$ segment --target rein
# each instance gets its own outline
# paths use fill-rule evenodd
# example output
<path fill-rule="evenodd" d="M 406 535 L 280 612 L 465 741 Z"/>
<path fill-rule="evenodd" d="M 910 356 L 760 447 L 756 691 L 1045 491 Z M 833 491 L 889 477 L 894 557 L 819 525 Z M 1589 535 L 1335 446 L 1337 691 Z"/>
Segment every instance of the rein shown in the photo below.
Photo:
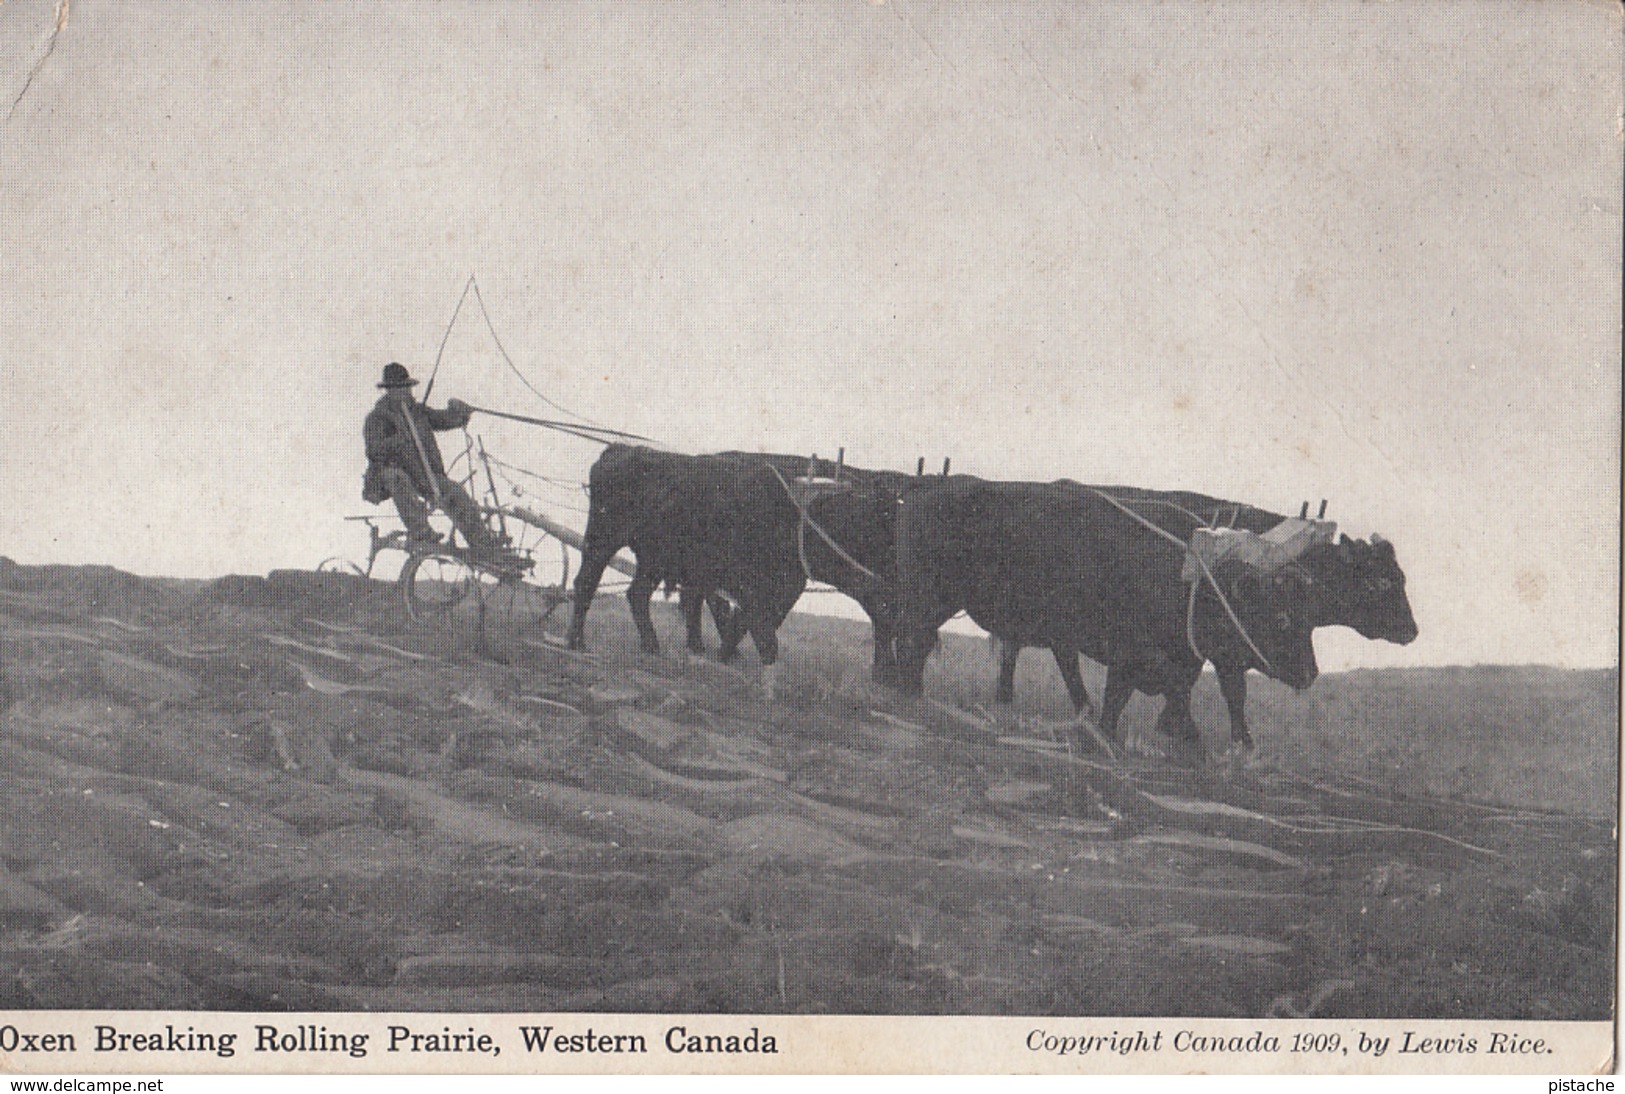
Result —
<path fill-rule="evenodd" d="M 659 442 L 643 436 L 619 430 L 585 424 L 537 418 L 478 406 L 470 406 L 472 411 L 495 417 L 551 429 L 601 444 L 615 443 L 613 439 L 638 441 L 658 446 Z"/>
<path fill-rule="evenodd" d="M 875 581 L 880 582 L 880 577 L 860 563 L 838 545 L 820 525 L 811 517 L 804 499 L 797 494 L 775 466 L 763 461 L 784 489 L 797 509 L 800 517 L 798 532 L 798 551 L 805 574 L 810 581 L 815 579 L 805 554 L 805 531 L 809 526 L 836 555 L 843 562 Z"/>
<path fill-rule="evenodd" d="M 1224 592 L 1214 577 L 1204 558 L 1187 543 L 1148 520 L 1098 488 L 1091 488 L 1094 493 L 1142 526 L 1178 547 L 1195 561 L 1203 576 L 1213 589 L 1230 621 L 1249 648 L 1268 672 L 1273 672 L 1273 666 L 1254 642 L 1237 616 Z M 1187 610 L 1187 642 L 1199 661 L 1207 661 L 1195 642 L 1194 621 L 1198 582 L 1193 580 Z"/>
<path fill-rule="evenodd" d="M 475 287 L 475 280 L 472 273 L 455 307 L 437 352 L 433 368 L 423 394 L 422 401 L 426 405 L 434 386 L 445 348 L 462 306 L 468 295 L 469 291 Z"/>

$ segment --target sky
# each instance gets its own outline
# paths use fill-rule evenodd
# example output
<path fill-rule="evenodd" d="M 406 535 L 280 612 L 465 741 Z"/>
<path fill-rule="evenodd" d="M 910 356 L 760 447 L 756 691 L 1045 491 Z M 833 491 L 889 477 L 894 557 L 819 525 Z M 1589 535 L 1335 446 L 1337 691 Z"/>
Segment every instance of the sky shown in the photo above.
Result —
<path fill-rule="evenodd" d="M 105 563 L 148 575 L 253 574 L 363 551 L 360 424 L 391 359 L 425 377 L 447 338 L 434 395 L 527 414 L 554 413 L 510 373 L 499 344 L 533 385 L 576 414 L 692 452 L 746 449 L 845 455 L 860 466 L 913 468 L 918 457 L 987 478 L 1084 481 L 1199 490 L 1285 512 L 1326 497 L 1343 530 L 1395 542 L 1422 637 L 1403 648 L 1323 629 L 1315 638 L 1323 668 L 1480 662 L 1615 665 L 1619 646 L 1622 160 L 1620 7 L 1603 2 L 1188 3 L 553 3 L 239 4 L 13 0 L 0 5 L 0 452 L 0 553 L 23 563 Z M 473 428 L 499 457 L 567 484 L 534 483 L 531 502 L 579 528 L 593 444 L 477 415 Z M 467 303 L 446 336 L 454 307 L 472 274 L 492 323 Z"/>

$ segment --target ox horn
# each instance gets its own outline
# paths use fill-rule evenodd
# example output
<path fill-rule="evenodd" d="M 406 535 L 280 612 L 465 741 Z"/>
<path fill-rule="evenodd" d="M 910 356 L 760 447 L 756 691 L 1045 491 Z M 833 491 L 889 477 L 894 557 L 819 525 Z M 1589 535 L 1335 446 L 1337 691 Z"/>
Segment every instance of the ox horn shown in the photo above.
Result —
<path fill-rule="evenodd" d="M 1379 533 L 1373 533 L 1371 537 L 1371 542 L 1373 546 L 1382 546 L 1388 544 L 1388 540 Z"/>

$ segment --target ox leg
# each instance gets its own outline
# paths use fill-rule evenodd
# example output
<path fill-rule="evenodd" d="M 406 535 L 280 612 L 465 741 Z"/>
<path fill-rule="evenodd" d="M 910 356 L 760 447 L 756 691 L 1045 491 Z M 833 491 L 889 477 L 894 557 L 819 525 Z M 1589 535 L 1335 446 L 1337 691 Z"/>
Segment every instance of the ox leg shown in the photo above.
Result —
<path fill-rule="evenodd" d="M 589 543 L 575 580 L 571 617 L 567 635 L 567 644 L 570 649 L 584 649 L 584 625 L 586 616 L 599 585 L 604 569 L 618 548 L 597 546 Z"/>
<path fill-rule="evenodd" d="M 1196 739 L 1200 736 L 1191 711 L 1190 694 L 1175 688 L 1169 690 L 1164 699 L 1164 704 L 1156 723 L 1156 730 L 1173 740 L 1187 740 Z"/>
<path fill-rule="evenodd" d="M 1022 647 L 1018 642 L 1000 639 L 1000 665 L 995 694 L 995 701 L 1000 704 L 1008 705 L 1013 703 L 1014 678 Z"/>
<path fill-rule="evenodd" d="M 713 621 L 718 631 L 720 642 L 720 660 L 727 662 L 734 658 L 747 632 L 743 612 L 720 594 L 713 594 L 709 600 Z"/>
<path fill-rule="evenodd" d="M 690 654 L 703 655 L 704 651 L 702 615 L 707 598 L 692 590 L 686 583 L 680 588 L 679 602 L 685 625 L 686 648 Z"/>
<path fill-rule="evenodd" d="M 920 696 L 923 692 L 923 674 L 925 663 L 934 644 L 935 631 L 901 626 L 894 642 L 897 666 L 896 688 L 902 693 L 911 696 Z"/>
<path fill-rule="evenodd" d="M 1107 739 L 1120 744 L 1124 742 L 1119 728 L 1120 718 L 1135 689 L 1130 681 L 1129 674 L 1120 667 L 1109 667 L 1107 675 L 1100 719 L 1100 729 Z"/>
<path fill-rule="evenodd" d="M 1182 674 L 1164 690 L 1165 701 L 1155 728 L 1173 741 L 1176 757 L 1188 762 L 1198 762 L 1206 760 L 1206 753 L 1191 711 L 1191 694 L 1200 671 L 1200 665 L 1193 672 Z"/>
<path fill-rule="evenodd" d="M 1245 666 L 1216 667 L 1220 689 L 1228 708 L 1232 745 L 1244 751 L 1250 751 L 1253 746 L 1245 716 L 1245 707 L 1248 689 Z"/>
<path fill-rule="evenodd" d="M 631 613 L 639 635 L 641 648 L 645 653 L 653 655 L 660 653 L 659 641 L 650 616 L 650 600 L 659 580 L 647 573 L 649 568 L 640 565 L 626 593 Z"/>
<path fill-rule="evenodd" d="M 896 686 L 898 672 L 895 648 L 897 629 L 897 614 L 889 599 L 882 596 L 860 598 L 859 602 L 871 620 L 874 647 L 871 674 L 872 682 L 882 686 Z"/>
<path fill-rule="evenodd" d="M 744 635 L 742 622 L 734 605 L 721 593 L 713 592 L 707 596 L 706 601 L 724 653 L 724 661 L 732 657 Z"/>
<path fill-rule="evenodd" d="M 1131 656 L 1110 667 L 1108 673 L 1106 707 L 1120 710 L 1136 690 L 1150 695 L 1165 694 L 1170 665 L 1158 655 L 1140 653 Z M 1161 758 L 1166 756 L 1166 751 L 1148 735 L 1137 731 L 1127 734 L 1124 744 L 1126 751 L 1136 755 Z M 1155 727 L 1159 732 L 1166 732 L 1168 710 L 1166 703 Z"/>
<path fill-rule="evenodd" d="M 918 696 L 923 695 L 923 676 L 925 664 L 931 654 L 940 644 L 939 629 L 952 615 L 953 611 L 946 611 L 935 618 L 912 624 L 900 620 L 894 646 L 896 652 L 898 689 L 903 695 Z"/>
<path fill-rule="evenodd" d="M 759 659 L 764 666 L 776 663 L 779 652 L 774 621 L 758 609 L 743 608 L 745 630 L 749 635 L 757 651 Z"/>
<path fill-rule="evenodd" d="M 1053 646 L 1052 652 L 1059 671 L 1076 711 L 1092 718 L 1096 717 L 1096 708 L 1083 682 L 1079 666 L 1079 651 L 1072 647 Z"/>
<path fill-rule="evenodd" d="M 871 670 L 871 680 L 877 685 L 884 687 L 894 687 L 898 684 L 899 674 L 895 648 L 896 638 L 895 622 L 883 620 L 877 617 L 873 622 L 873 633 L 874 651 Z"/>
<path fill-rule="evenodd" d="M 766 699 L 771 703 L 777 698 L 779 669 L 777 663 L 779 650 L 776 635 L 776 627 L 771 619 L 758 608 L 742 608 L 741 613 L 745 616 L 744 625 L 752 640 L 762 665 L 762 684 Z"/>

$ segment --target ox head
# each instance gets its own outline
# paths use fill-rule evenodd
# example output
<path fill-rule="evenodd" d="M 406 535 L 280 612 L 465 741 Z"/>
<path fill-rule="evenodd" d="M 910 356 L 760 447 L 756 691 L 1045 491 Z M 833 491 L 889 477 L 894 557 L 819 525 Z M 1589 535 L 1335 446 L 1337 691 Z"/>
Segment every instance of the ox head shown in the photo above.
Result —
<path fill-rule="evenodd" d="M 1304 561 L 1312 567 L 1317 583 L 1320 606 L 1319 624 L 1348 626 L 1369 639 L 1408 644 L 1419 635 L 1406 592 L 1406 577 L 1398 563 L 1393 545 L 1378 534 L 1368 541 L 1343 538 Z"/>
<path fill-rule="evenodd" d="M 1204 632 L 1212 646 L 1220 645 L 1255 668 L 1299 690 L 1309 687 L 1319 675 L 1312 639 L 1317 613 L 1315 582 L 1305 567 L 1293 563 L 1268 572 L 1245 566 L 1224 567 L 1214 573 L 1246 634 L 1244 638 L 1220 605 L 1205 613 Z M 1258 653 L 1267 658 L 1267 664 L 1259 660 Z"/>

